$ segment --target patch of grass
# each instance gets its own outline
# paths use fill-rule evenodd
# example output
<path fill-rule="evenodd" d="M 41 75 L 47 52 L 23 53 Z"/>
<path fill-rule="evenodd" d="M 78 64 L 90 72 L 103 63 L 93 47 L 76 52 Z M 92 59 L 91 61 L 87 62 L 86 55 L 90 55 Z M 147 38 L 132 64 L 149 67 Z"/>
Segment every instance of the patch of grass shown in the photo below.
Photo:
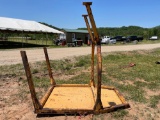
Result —
<path fill-rule="evenodd" d="M 144 87 L 148 85 L 146 82 L 136 81 L 134 83 L 135 86 L 140 87 Z"/>
<path fill-rule="evenodd" d="M 1 75 L 7 75 L 5 74 L 9 75 L 14 76 L 19 76 L 24 74 L 24 69 L 22 64 L 16 64 L 14 65 L 8 65 L 0 66 L 0 71 Z"/>
<path fill-rule="evenodd" d="M 155 96 L 151 96 L 150 101 L 150 105 L 152 108 L 156 108 L 158 103 L 159 103 L 160 99 L 160 95 L 153 95 Z"/>
<path fill-rule="evenodd" d="M 103 114 L 99 114 L 101 115 L 95 115 L 93 116 L 93 120 L 105 120 L 105 119 Z"/>
<path fill-rule="evenodd" d="M 158 82 L 154 81 L 152 82 L 150 82 L 147 86 L 149 89 L 154 90 L 158 90 L 160 87 L 160 83 L 157 81 Z"/>
<path fill-rule="evenodd" d="M 77 57 L 76 60 L 75 67 L 88 67 L 91 63 L 90 56 L 80 56 L 82 57 Z"/>
<path fill-rule="evenodd" d="M 73 77 L 68 80 L 57 80 L 57 83 L 60 84 L 88 84 L 90 79 L 90 74 L 85 73 L 81 73 L 81 74 Z"/>
<path fill-rule="evenodd" d="M 74 63 L 71 63 L 73 62 L 69 59 L 65 59 L 63 60 L 55 60 L 51 61 L 51 67 L 55 69 L 53 70 L 67 71 L 71 69 L 72 69 L 73 65 L 74 67 Z"/>
<path fill-rule="evenodd" d="M 140 87 L 136 87 L 132 85 L 120 85 L 119 87 L 120 91 L 122 91 L 123 93 L 123 91 L 127 93 L 129 97 L 130 100 L 133 100 L 139 102 L 145 103 L 146 101 L 145 94 L 144 89 L 143 91 Z"/>
<path fill-rule="evenodd" d="M 121 119 L 125 116 L 126 116 L 130 113 L 128 111 L 124 110 L 119 110 L 117 111 L 112 113 L 112 116 L 115 118 L 120 120 Z"/>
<path fill-rule="evenodd" d="M 33 69 L 32 74 L 38 73 L 40 71 L 37 69 Z"/>
<path fill-rule="evenodd" d="M 47 89 L 50 85 L 49 77 L 48 79 L 46 78 L 33 78 L 34 86 L 38 88 L 42 88 L 46 90 L 47 90 Z"/>
<path fill-rule="evenodd" d="M 160 55 L 160 53 L 159 51 L 158 53 L 156 49 L 156 54 L 151 54 L 147 51 L 144 55 L 144 51 L 143 50 L 142 55 L 140 51 L 138 53 L 137 51 L 125 53 L 118 53 L 102 57 L 104 62 L 103 65 L 103 69 L 105 69 L 106 73 L 110 76 L 116 79 L 121 81 L 128 80 L 132 80 L 133 82 L 137 79 L 142 79 L 147 82 L 149 82 L 148 88 L 150 89 L 154 88 L 151 86 L 156 86 L 157 89 L 160 88 L 160 75 L 158 72 L 160 69 L 156 63 L 154 62 L 160 58 L 156 55 L 159 53 Z M 128 67 L 129 63 L 134 63 L 137 65 L 133 67 Z M 156 83 L 158 84 L 153 84 Z"/>

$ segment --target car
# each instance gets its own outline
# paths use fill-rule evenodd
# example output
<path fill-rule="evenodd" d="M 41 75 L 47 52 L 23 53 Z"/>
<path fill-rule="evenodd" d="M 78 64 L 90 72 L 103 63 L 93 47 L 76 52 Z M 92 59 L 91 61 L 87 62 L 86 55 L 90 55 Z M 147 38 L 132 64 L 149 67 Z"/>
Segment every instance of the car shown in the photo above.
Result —
<path fill-rule="evenodd" d="M 137 40 L 138 42 L 143 39 L 143 38 L 135 36 L 129 36 L 126 38 L 126 42 L 129 42 Z"/>
<path fill-rule="evenodd" d="M 142 41 L 144 39 L 143 36 L 139 36 L 137 37 L 139 41 Z"/>
<path fill-rule="evenodd" d="M 158 40 L 158 36 L 152 36 L 148 39 L 151 40 Z"/>
<path fill-rule="evenodd" d="M 138 40 L 137 36 L 128 36 L 126 39 L 127 42 L 130 42 L 135 40 L 139 41 Z"/>
<path fill-rule="evenodd" d="M 122 36 L 116 36 L 113 38 L 117 40 L 115 41 L 125 41 L 126 39 L 126 37 Z"/>
<path fill-rule="evenodd" d="M 109 43 L 110 44 L 116 44 L 116 40 L 117 41 L 115 38 L 110 38 Z"/>

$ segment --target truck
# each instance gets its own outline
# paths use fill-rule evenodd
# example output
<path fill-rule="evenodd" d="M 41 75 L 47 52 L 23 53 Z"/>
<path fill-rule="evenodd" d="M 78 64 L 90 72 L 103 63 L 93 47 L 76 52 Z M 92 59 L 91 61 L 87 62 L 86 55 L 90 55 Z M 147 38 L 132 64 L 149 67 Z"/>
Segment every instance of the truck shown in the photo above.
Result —
<path fill-rule="evenodd" d="M 138 42 L 143 40 L 143 37 L 139 36 L 140 37 L 134 36 L 129 36 L 126 38 L 126 42 L 129 42 L 137 40 Z"/>
<path fill-rule="evenodd" d="M 126 40 L 126 37 L 122 36 L 116 36 L 113 38 L 117 40 L 115 41 L 118 41 L 122 42 Z"/>
<path fill-rule="evenodd" d="M 103 36 L 101 39 L 101 44 L 108 44 L 110 39 L 110 37 L 108 36 Z"/>
<path fill-rule="evenodd" d="M 104 36 L 103 38 L 102 36 L 101 43 L 102 44 L 116 44 L 116 39 L 114 39 L 109 36 Z"/>

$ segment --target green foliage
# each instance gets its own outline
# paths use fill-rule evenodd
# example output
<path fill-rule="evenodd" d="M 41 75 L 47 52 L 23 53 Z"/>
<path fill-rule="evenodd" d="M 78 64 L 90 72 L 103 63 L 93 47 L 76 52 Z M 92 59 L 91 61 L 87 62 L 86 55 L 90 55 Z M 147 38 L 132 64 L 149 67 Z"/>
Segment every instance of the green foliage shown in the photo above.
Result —
<path fill-rule="evenodd" d="M 59 28 L 52 25 L 50 25 L 44 22 L 38 22 L 40 23 L 47 26 L 58 30 L 63 30 Z"/>
<path fill-rule="evenodd" d="M 137 26 L 124 26 L 120 27 L 103 27 L 97 28 L 98 31 L 100 36 L 104 36 L 108 35 L 106 36 L 111 36 L 113 37 L 118 35 L 127 36 L 125 37 L 132 35 L 142 36 L 145 38 L 143 39 L 148 39 L 152 36 L 156 35 L 160 37 L 160 26 L 158 26 L 151 28 L 144 28 Z M 87 29 L 85 28 L 77 28 L 80 29 Z"/>

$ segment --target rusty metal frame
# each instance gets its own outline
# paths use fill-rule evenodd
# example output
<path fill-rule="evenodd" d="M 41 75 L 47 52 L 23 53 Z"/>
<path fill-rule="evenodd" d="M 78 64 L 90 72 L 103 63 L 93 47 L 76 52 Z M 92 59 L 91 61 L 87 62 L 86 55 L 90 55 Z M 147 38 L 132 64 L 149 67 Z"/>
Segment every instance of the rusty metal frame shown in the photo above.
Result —
<path fill-rule="evenodd" d="M 34 107 L 35 113 L 40 114 L 65 114 L 88 113 L 86 114 L 92 113 L 96 114 L 110 112 L 120 109 L 123 109 L 131 107 L 130 106 L 125 100 L 125 98 L 119 92 L 116 88 L 108 86 L 101 85 L 102 67 L 101 45 L 101 44 L 94 20 L 90 6 L 91 4 L 92 6 L 92 2 L 84 2 L 83 5 L 85 5 L 88 13 L 88 15 L 81 15 L 83 16 L 86 23 L 86 25 L 92 41 L 92 47 L 91 52 L 92 50 L 91 59 L 91 76 L 90 83 L 88 84 L 56 84 L 56 83 L 53 77 L 51 66 L 49 60 L 48 53 L 46 48 L 43 49 L 44 51 L 46 62 L 50 79 L 51 85 L 47 92 L 41 100 L 39 101 L 36 96 L 35 88 L 33 82 L 29 64 L 28 61 L 28 59 L 25 51 L 20 51 L 25 71 L 27 78 L 28 83 L 31 95 L 32 100 Z M 93 108 L 89 109 L 85 108 L 86 109 L 64 109 L 66 108 L 59 109 L 45 108 L 45 105 L 52 93 L 57 87 L 61 88 L 68 87 L 72 87 L 77 88 L 81 87 L 85 88 L 90 89 L 93 95 L 94 104 Z M 114 93 L 118 98 L 120 102 L 121 100 L 121 104 L 112 105 L 108 107 L 102 105 L 101 97 L 103 97 L 101 94 L 101 90 L 109 90 L 114 91 Z M 94 75 L 94 56 L 95 46 L 97 46 L 97 85 L 95 84 Z M 92 27 L 92 31 L 87 17 L 89 16 L 90 22 Z"/>
<path fill-rule="evenodd" d="M 110 108 L 106 107 L 106 108 L 104 107 L 100 109 L 96 110 L 97 107 L 94 106 L 93 109 L 59 109 L 48 109 L 44 108 L 44 106 L 51 94 L 57 86 L 62 88 L 67 87 L 77 87 L 75 88 L 81 87 L 86 88 L 90 88 L 93 94 L 93 98 L 96 106 L 97 96 L 96 98 L 97 94 L 93 85 L 94 84 L 51 84 L 51 86 L 48 90 L 47 92 L 40 101 L 37 99 L 35 89 L 33 82 L 31 73 L 30 68 L 28 61 L 28 59 L 25 51 L 21 51 L 21 55 L 22 59 L 26 74 L 29 87 L 33 104 L 34 105 L 34 109 L 35 113 L 40 114 L 68 114 L 85 113 L 89 114 L 92 113 L 97 114 L 102 113 L 115 111 L 115 110 L 128 108 L 130 107 L 128 103 L 127 103 L 122 95 L 113 87 L 101 85 L 101 89 L 106 89 L 115 91 L 115 92 L 122 103 L 122 104 L 109 107 Z M 48 61 L 46 59 L 47 66 L 50 68 L 48 69 L 51 70 L 50 65 L 48 65 L 49 61 L 49 59 L 50 58 L 46 58 Z M 48 56 L 48 54 L 46 48 L 44 48 L 44 52 L 46 56 Z M 50 71 L 49 72 L 49 76 L 52 76 L 50 75 L 51 71 Z"/>

